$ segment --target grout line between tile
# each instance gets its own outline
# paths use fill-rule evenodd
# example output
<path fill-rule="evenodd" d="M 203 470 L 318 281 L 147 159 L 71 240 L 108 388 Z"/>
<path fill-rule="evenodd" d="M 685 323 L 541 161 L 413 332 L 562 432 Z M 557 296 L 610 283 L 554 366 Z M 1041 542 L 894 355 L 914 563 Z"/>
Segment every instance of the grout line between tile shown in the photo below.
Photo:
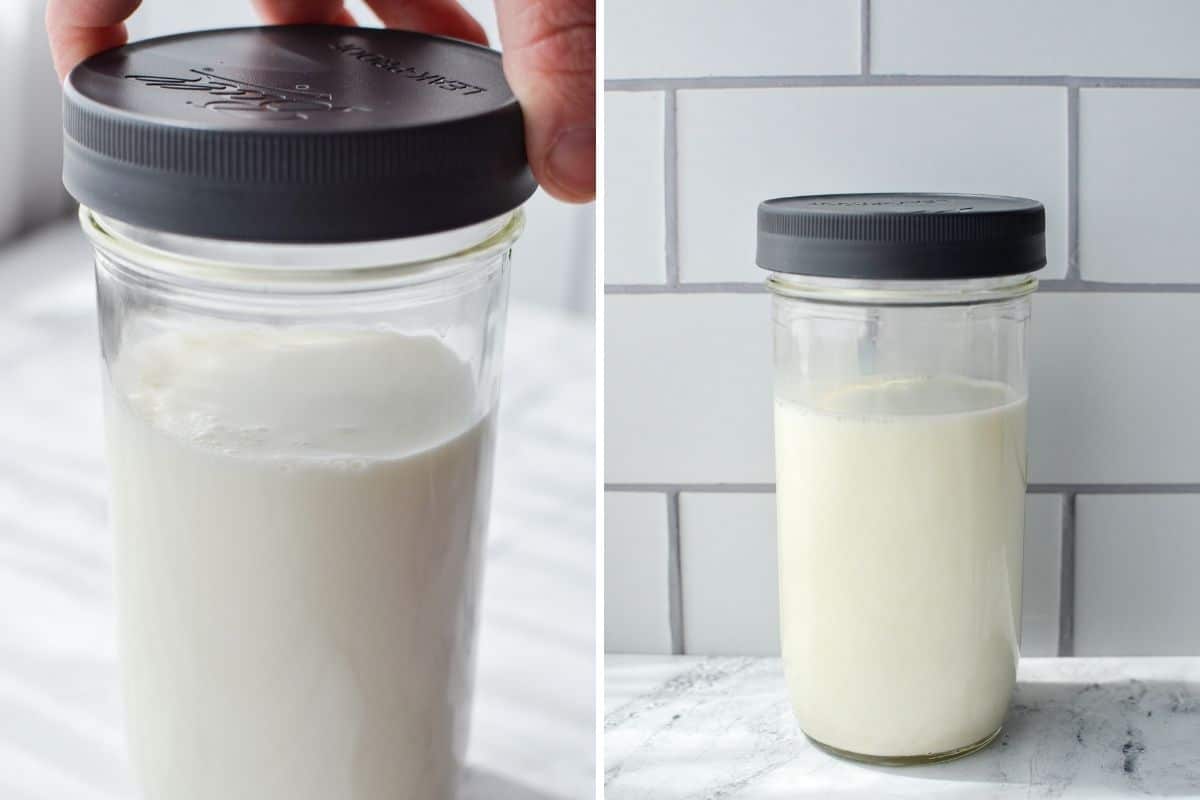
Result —
<path fill-rule="evenodd" d="M 1066 281 L 1080 282 L 1079 243 L 1079 125 L 1080 91 L 1079 86 L 1068 86 L 1067 91 L 1068 204 L 1068 259 Z"/>
<path fill-rule="evenodd" d="M 1030 484 L 1029 491 L 1036 493 L 1064 493 L 1084 495 L 1103 494 L 1118 494 L 1131 495 L 1152 494 L 1156 495 L 1171 494 L 1200 494 L 1200 483 L 1085 483 L 1071 484 L 1067 483 L 1055 484 Z"/>
<path fill-rule="evenodd" d="M 677 656 L 686 653 L 685 644 L 682 607 L 683 602 L 679 512 L 679 491 L 666 491 L 665 496 L 667 507 L 668 533 L 668 605 L 671 652 Z"/>
<path fill-rule="evenodd" d="M 1067 293 L 1071 292 L 1082 293 L 1136 294 L 1153 293 L 1165 293 L 1184 294 L 1200 292 L 1200 283 L 1156 283 L 1144 282 L 1112 283 L 1079 279 L 1072 280 L 1064 278 L 1040 281 L 1038 292 Z"/>
<path fill-rule="evenodd" d="M 671 287 L 679 287 L 678 228 L 678 179 L 677 94 L 675 90 L 668 90 L 664 96 L 664 219 L 665 261 L 667 285 Z"/>
<path fill-rule="evenodd" d="M 1200 494 L 1200 483 L 1032 483 L 1027 486 L 1027 493 L 1034 494 L 1083 495 L 1161 495 Z M 776 489 L 773 482 L 712 482 L 611 482 L 605 484 L 605 492 L 681 493 L 771 493 Z"/>
<path fill-rule="evenodd" d="M 746 293 L 766 293 L 765 284 L 757 283 L 727 282 L 729 283 L 683 283 L 673 286 L 665 284 L 614 284 L 606 285 L 605 294 L 696 294 L 729 293 L 733 294 Z"/>
<path fill-rule="evenodd" d="M 1062 495 L 1062 520 L 1059 597 L 1059 630 L 1058 653 L 1060 657 L 1074 656 L 1075 559 L 1076 521 L 1076 492 L 1067 492 Z"/>
<path fill-rule="evenodd" d="M 693 492 L 716 493 L 750 493 L 773 492 L 775 487 L 774 483 L 714 483 L 710 484 L 700 483 L 605 483 L 605 491 L 619 492 L 672 493 L 689 493 Z"/>
<path fill-rule="evenodd" d="M 871 0 L 860 0 L 860 72 L 864 75 L 869 75 L 871 71 Z"/>
<path fill-rule="evenodd" d="M 1062 657 L 1074 656 L 1077 517 L 1077 500 L 1080 495 L 1179 494 L 1200 494 L 1200 483 L 1154 484 L 1127 483 L 1123 484 L 1038 484 L 1028 484 L 1027 491 L 1031 494 L 1052 494 L 1060 496 L 1062 503 L 1057 656 Z M 662 493 L 667 504 L 668 536 L 668 578 L 669 624 L 672 654 L 686 654 L 686 643 L 683 619 L 682 564 L 680 523 L 680 494 L 685 493 L 772 493 L 775 488 L 773 483 L 614 483 L 605 484 L 605 492 L 635 492 Z"/>
<path fill-rule="evenodd" d="M 1139 282 L 1115 283 L 1068 278 L 1040 280 L 1038 291 L 1046 293 L 1097 293 L 1120 294 L 1169 293 L 1180 294 L 1200 293 L 1200 283 L 1161 283 Z M 676 285 L 660 284 L 607 284 L 604 292 L 611 295 L 630 294 L 703 294 L 724 293 L 729 294 L 766 293 L 765 284 L 757 282 L 684 282 Z"/>
<path fill-rule="evenodd" d="M 866 74 L 856 73 L 837 75 L 712 76 L 694 77 L 609 79 L 604 82 L 606 91 L 654 91 L 677 90 L 832 87 L 863 86 L 1037 86 L 1091 88 L 1168 88 L 1191 89 L 1200 88 L 1200 78 L 1174 78 L 1048 75 L 1036 76 L 942 75 Z"/>

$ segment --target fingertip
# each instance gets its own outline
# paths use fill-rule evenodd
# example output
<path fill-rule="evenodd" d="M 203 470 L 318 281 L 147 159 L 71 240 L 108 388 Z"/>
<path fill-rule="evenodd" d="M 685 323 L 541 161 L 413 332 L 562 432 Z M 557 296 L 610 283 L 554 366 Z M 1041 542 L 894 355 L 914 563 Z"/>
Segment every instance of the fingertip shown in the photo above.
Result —
<path fill-rule="evenodd" d="M 486 47 L 490 47 L 490 41 L 486 31 L 480 22 L 474 18 L 474 16 L 464 11 L 463 30 L 465 34 L 464 39 Z"/>
<path fill-rule="evenodd" d="M 490 40 L 484 28 L 476 23 L 474 29 L 467 38 L 468 41 L 487 47 L 491 47 Z"/>
<path fill-rule="evenodd" d="M 594 126 L 581 126 L 560 132 L 554 140 L 539 169 L 535 168 L 535 173 L 544 189 L 557 199 L 574 203 L 585 203 L 594 199 L 596 188 L 596 130 Z"/>
<path fill-rule="evenodd" d="M 417 2 L 410 0 L 367 0 L 367 4 L 387 27 L 411 30 L 451 37 L 487 46 L 488 38 L 484 28 L 457 0 L 424 0 Z"/>
<path fill-rule="evenodd" d="M 128 39 L 125 25 L 120 23 L 101 28 L 57 27 L 51 22 L 48 27 L 48 36 L 51 47 L 52 60 L 60 82 L 65 81 L 72 69 L 81 62 L 92 55 L 125 44 Z"/>
<path fill-rule="evenodd" d="M 253 0 L 260 17 L 268 24 L 274 25 L 289 24 L 313 24 L 356 25 L 354 19 L 341 0 Z"/>

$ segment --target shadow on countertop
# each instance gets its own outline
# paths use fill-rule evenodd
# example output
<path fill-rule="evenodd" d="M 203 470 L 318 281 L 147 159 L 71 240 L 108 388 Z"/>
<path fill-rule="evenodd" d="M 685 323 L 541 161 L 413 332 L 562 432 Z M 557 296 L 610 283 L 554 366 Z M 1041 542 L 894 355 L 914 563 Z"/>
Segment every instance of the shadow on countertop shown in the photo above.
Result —
<path fill-rule="evenodd" d="M 780 660 L 708 657 L 671 662 L 630 662 L 612 670 L 609 683 L 622 699 L 606 715 L 605 795 L 613 800 L 695 800 L 720 797 L 751 800 L 953 798 L 957 800 L 1014 800 L 1034 797 L 1064 800 L 1144 796 L 1200 798 L 1200 663 L 1192 659 L 1167 660 L 1066 659 L 1026 666 L 1003 731 L 990 747 L 958 761 L 918 767 L 878 767 L 828 756 L 805 738 L 792 712 Z"/>
<path fill-rule="evenodd" d="M 1069 787 L 1077 791 L 1087 788 L 1095 795 L 1195 796 L 1200 793 L 1200 683 L 1187 681 L 1144 681 L 1134 679 L 1107 683 L 1020 683 L 1002 734 L 993 744 L 978 754 L 944 764 L 902 768 L 867 767 L 898 777 L 1032 786 L 1039 796 L 1059 797 Z"/>

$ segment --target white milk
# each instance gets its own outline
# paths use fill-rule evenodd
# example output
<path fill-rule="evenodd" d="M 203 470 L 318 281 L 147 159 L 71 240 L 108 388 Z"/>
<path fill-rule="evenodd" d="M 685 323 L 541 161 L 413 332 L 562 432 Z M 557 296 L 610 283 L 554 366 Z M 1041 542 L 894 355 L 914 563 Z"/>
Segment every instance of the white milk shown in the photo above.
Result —
<path fill-rule="evenodd" d="M 479 421 L 470 369 L 436 340 L 387 332 L 243 329 L 152 337 L 121 352 L 108 393 L 108 423 L 124 688 L 133 759 L 147 798 L 158 800 L 378 800 L 451 798 L 466 735 L 478 570 L 489 497 L 493 427 L 490 416 Z"/>
<path fill-rule="evenodd" d="M 1021 559 L 1026 461 L 1026 403 L 1001 384 L 950 378 L 866 382 L 821 394 L 803 406 L 778 398 L 775 406 L 780 593 L 783 655 L 794 707 L 804 731 L 819 742 L 857 754 L 898 757 L 943 753 L 976 743 L 998 730 L 1009 704 L 1018 653 Z"/>

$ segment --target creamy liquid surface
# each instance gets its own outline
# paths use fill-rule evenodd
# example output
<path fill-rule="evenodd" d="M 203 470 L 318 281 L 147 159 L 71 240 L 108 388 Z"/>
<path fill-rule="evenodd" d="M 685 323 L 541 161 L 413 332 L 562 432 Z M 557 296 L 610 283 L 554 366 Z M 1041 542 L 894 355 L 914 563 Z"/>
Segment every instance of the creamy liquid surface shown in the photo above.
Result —
<path fill-rule="evenodd" d="M 971 745 L 992 734 L 1003 720 L 1015 681 L 1020 613 L 1020 574 L 1026 470 L 1026 402 L 1002 384 L 955 378 L 869 381 L 818 394 L 803 405 L 777 397 L 775 407 L 780 593 L 783 656 L 794 707 L 805 733 L 823 743 L 858 754 L 895 757 L 937 754 Z"/>
<path fill-rule="evenodd" d="M 107 392 L 107 427 L 117 559 L 122 671 L 132 757 L 145 794 L 157 800 L 382 800 L 453 797 L 466 737 L 478 571 L 489 498 L 493 424 L 490 416 L 479 421 L 470 368 L 437 340 L 380 331 L 238 329 L 166 334 L 124 348 L 113 366 Z"/>

